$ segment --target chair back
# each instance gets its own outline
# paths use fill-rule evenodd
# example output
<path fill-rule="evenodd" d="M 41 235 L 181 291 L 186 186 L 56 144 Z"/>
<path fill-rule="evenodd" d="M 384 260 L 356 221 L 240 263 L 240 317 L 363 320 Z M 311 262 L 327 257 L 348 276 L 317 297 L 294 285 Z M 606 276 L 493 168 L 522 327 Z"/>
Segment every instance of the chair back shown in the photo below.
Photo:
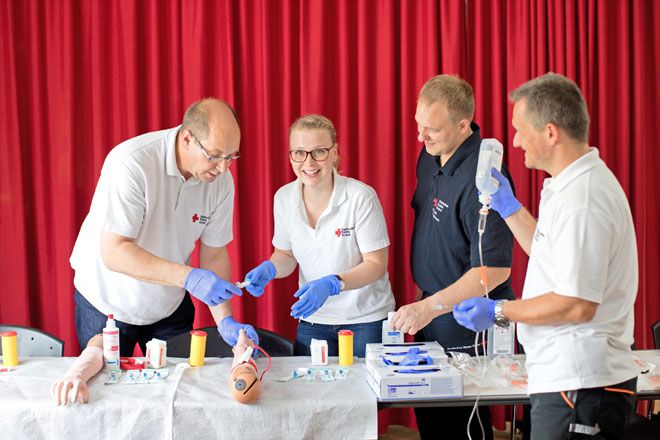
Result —
<path fill-rule="evenodd" d="M 651 326 L 653 338 L 654 348 L 656 349 L 660 349 L 660 320 L 658 320 Z"/>
<path fill-rule="evenodd" d="M 22 357 L 62 357 L 64 353 L 64 341 L 54 336 L 35 328 L 18 325 L 0 325 L 0 332 L 13 331 L 17 332 L 17 341 L 19 358 Z M 0 347 L 0 354 L 2 354 L 1 345 Z"/>
<path fill-rule="evenodd" d="M 272 357 L 293 356 L 293 341 L 268 330 L 259 328 L 255 328 L 260 340 L 258 345 L 262 348 Z M 232 347 L 227 344 L 218 334 L 216 327 L 212 326 L 198 329 L 207 332 L 205 357 L 233 357 Z M 190 353 L 190 332 L 185 332 L 167 340 L 167 355 L 173 357 L 189 357 Z"/>

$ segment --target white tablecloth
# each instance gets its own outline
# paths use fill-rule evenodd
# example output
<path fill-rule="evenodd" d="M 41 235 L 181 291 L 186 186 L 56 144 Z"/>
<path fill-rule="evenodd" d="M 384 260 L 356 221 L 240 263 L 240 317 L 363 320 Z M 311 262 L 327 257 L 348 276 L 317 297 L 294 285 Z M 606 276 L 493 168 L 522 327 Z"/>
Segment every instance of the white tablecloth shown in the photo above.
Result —
<path fill-rule="evenodd" d="M 262 395 L 254 405 L 240 405 L 229 394 L 230 358 L 208 358 L 203 368 L 175 369 L 180 359 L 169 359 L 170 376 L 160 384 L 138 385 L 119 384 L 104 385 L 105 374 L 101 373 L 89 381 L 91 402 L 57 407 L 49 395 L 50 384 L 65 373 L 74 358 L 42 358 L 22 359 L 15 371 L 0 374 L 0 438 L 51 439 L 55 438 L 84 439 L 112 438 L 117 439 L 238 439 L 377 438 L 377 400 L 364 379 L 364 363 L 352 365 L 347 379 L 331 382 L 296 380 L 277 383 L 277 378 L 288 375 L 293 368 L 309 366 L 309 357 L 273 358 L 273 365 L 262 381 Z M 261 358 L 257 362 L 261 371 L 265 368 L 266 360 Z"/>

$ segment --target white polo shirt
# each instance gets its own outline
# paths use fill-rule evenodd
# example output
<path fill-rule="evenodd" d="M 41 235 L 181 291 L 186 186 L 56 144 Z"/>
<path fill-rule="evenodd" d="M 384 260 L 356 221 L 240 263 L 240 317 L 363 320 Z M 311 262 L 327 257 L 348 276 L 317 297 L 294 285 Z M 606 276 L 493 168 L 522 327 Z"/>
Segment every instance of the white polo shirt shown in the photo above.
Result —
<path fill-rule="evenodd" d="M 201 238 L 207 246 L 222 247 L 232 241 L 232 226 L 234 187 L 230 171 L 218 176 L 213 183 L 203 183 L 193 177 L 185 180 L 177 167 L 175 149 L 176 136 L 180 127 L 148 133 L 123 142 L 110 151 L 104 163 L 88 214 L 82 225 L 69 262 L 75 271 L 74 285 L 91 304 L 104 314 L 113 314 L 117 320 L 137 325 L 151 324 L 172 314 L 183 300 L 185 289 L 144 282 L 106 268 L 100 256 L 100 238 L 102 228 L 123 236 L 135 239 L 136 244 L 158 257 L 178 263 L 187 265 L 197 239 Z"/>
<path fill-rule="evenodd" d="M 372 252 L 386 247 L 390 244 L 383 212 L 375 191 L 369 186 L 354 179 L 344 177 L 334 172 L 334 188 L 328 206 L 319 218 L 315 229 L 310 227 L 302 197 L 302 184 L 299 179 L 284 186 L 277 191 L 274 202 L 275 229 L 272 243 L 277 248 L 291 251 L 299 265 L 299 286 L 325 276 L 348 271 L 363 261 L 362 253 Z M 387 272 L 382 277 L 373 283 L 358 289 L 342 291 L 338 295 L 330 296 L 319 310 L 304 320 L 309 322 L 330 325 L 364 323 L 385 319 L 389 311 L 393 311 L 395 303 Z"/>
<path fill-rule="evenodd" d="M 532 244 L 522 299 L 532 298 L 550 292 L 570 297 L 581 298 L 598 304 L 595 315 L 589 322 L 551 326 L 518 325 L 518 335 L 526 351 L 529 380 L 528 393 L 554 392 L 612 385 L 636 377 L 640 370 L 634 365 L 630 347 L 633 342 L 634 318 L 633 308 L 638 286 L 637 246 L 632 218 L 627 198 L 616 178 L 600 158 L 596 148 L 592 148 L 590 152 L 575 161 L 554 178 L 546 179 L 542 190 L 538 221 Z"/>

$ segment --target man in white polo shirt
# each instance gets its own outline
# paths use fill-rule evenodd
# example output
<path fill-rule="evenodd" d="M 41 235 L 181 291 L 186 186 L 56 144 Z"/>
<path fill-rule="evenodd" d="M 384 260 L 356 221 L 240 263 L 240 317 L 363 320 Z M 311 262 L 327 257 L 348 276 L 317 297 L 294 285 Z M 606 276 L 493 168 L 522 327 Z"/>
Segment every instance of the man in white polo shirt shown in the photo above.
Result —
<path fill-rule="evenodd" d="M 620 438 L 634 409 L 637 369 L 631 352 L 634 324 L 634 305 L 638 283 L 637 250 L 633 222 L 627 198 L 616 178 L 599 157 L 599 151 L 588 144 L 589 117 L 586 104 L 577 85 L 561 75 L 549 73 L 524 84 L 510 94 L 514 104 L 512 122 L 515 129 L 514 145 L 525 151 L 525 164 L 528 168 L 544 170 L 552 176 L 543 183 L 538 222 L 515 199 L 506 179 L 493 168 L 493 175 L 501 184 L 490 205 L 503 217 L 521 246 L 530 255 L 522 300 L 504 302 L 481 298 L 468 299 L 455 307 L 454 315 L 459 323 L 477 332 L 496 324 L 506 327 L 510 321 L 518 321 L 518 334 L 527 354 L 528 388 L 532 404 L 531 425 L 533 439 L 568 439 L 580 434 L 609 439 Z"/>
<path fill-rule="evenodd" d="M 231 268 L 226 246 L 232 239 L 234 184 L 228 168 L 231 162 L 239 157 L 240 129 L 235 112 L 225 101 L 209 98 L 193 104 L 186 112 L 181 126 L 142 135 L 121 143 L 110 152 L 105 160 L 89 212 L 82 226 L 70 259 L 75 275 L 76 326 L 80 346 L 85 347 L 89 339 L 102 331 L 108 315 L 113 314 L 120 331 L 120 347 L 122 356 L 131 356 L 136 342 L 145 352 L 145 345 L 152 337 L 165 340 L 191 329 L 194 317 L 194 306 L 186 290 L 209 306 L 223 339 L 231 345 L 235 344 L 240 328 L 245 328 L 249 337 L 257 342 L 258 338 L 252 326 L 237 323 L 231 315 L 230 298 L 242 292 L 230 282 Z M 200 238 L 200 269 L 189 267 L 189 258 Z"/>

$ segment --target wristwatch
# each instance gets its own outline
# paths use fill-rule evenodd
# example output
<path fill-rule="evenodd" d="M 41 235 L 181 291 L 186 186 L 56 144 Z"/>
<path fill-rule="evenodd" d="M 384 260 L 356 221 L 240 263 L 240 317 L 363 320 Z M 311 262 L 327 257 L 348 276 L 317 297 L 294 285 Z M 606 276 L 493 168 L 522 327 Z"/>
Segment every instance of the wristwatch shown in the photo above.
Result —
<path fill-rule="evenodd" d="M 494 322 L 497 326 L 505 328 L 509 327 L 511 321 L 503 313 L 503 304 L 508 300 L 496 300 L 494 307 Z"/>
<path fill-rule="evenodd" d="M 334 274 L 334 278 L 335 276 L 338 281 L 339 281 L 340 287 L 340 291 L 343 291 L 345 287 L 345 283 L 343 279 L 342 279 L 340 275 L 336 274 Z"/>

